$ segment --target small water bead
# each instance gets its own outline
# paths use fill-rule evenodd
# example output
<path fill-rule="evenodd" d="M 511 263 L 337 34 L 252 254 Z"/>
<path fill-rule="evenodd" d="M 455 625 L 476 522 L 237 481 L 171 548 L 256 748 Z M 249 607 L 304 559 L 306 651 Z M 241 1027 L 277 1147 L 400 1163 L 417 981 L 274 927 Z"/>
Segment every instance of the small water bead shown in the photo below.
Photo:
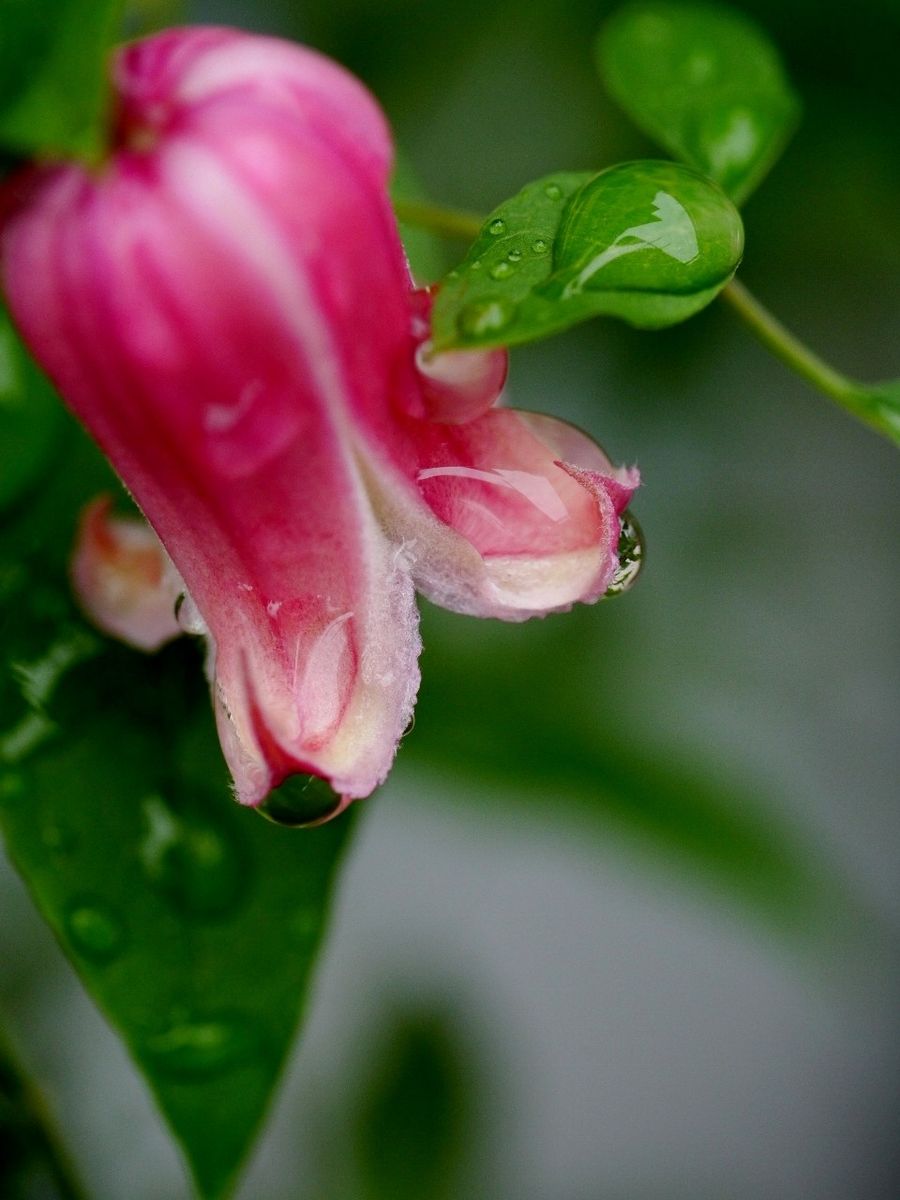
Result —
<path fill-rule="evenodd" d="M 66 913 L 65 926 L 69 937 L 76 948 L 86 957 L 97 963 L 107 963 L 118 957 L 124 945 L 125 933 L 122 921 L 105 902 L 86 897 L 72 904 Z"/>
<path fill-rule="evenodd" d="M 515 268 L 509 261 L 502 261 L 494 266 L 490 272 L 491 279 L 500 280 L 507 278 L 513 274 Z"/>
<path fill-rule="evenodd" d="M 497 297 L 472 302 L 464 307 L 459 316 L 458 321 L 460 331 L 465 335 L 476 337 L 483 336 L 503 330 L 512 321 L 516 311 L 516 305 L 505 298 Z"/>
<path fill-rule="evenodd" d="M 508 252 L 507 258 L 510 263 L 517 263 L 522 259 L 523 255 L 521 250 L 517 248 L 513 248 Z"/>
<path fill-rule="evenodd" d="M 322 779 L 316 776 L 295 775 L 288 778 L 277 788 L 272 791 L 256 810 L 272 823 L 291 828 L 301 828 L 321 823 L 337 813 L 341 804 L 341 797 Z"/>
<path fill-rule="evenodd" d="M 611 584 L 605 594 L 606 598 L 621 595 L 632 587 L 638 577 L 644 561 L 644 542 L 642 530 L 630 512 L 626 511 L 621 518 L 621 530 L 618 548 L 619 566 Z"/>
<path fill-rule="evenodd" d="M 143 1053 L 156 1069 L 176 1079 L 188 1081 L 199 1081 L 222 1073 L 254 1059 L 258 1049 L 260 1039 L 250 1022 L 238 1016 L 201 1020 L 181 1020 L 167 1029 L 146 1039 L 143 1044 Z"/>
<path fill-rule="evenodd" d="M 487 225 L 488 233 L 492 236 L 498 236 L 503 234 L 507 230 L 506 222 L 500 218 L 495 218 Z"/>
<path fill-rule="evenodd" d="M 546 197 L 552 200 L 558 200 L 562 198 L 562 189 L 556 183 L 550 183 L 545 186 L 544 193 Z"/>
<path fill-rule="evenodd" d="M 229 836 L 205 817 L 194 812 L 175 812 L 158 796 L 149 796 L 142 803 L 146 832 L 139 849 L 142 864 L 149 881 L 180 911 L 194 918 L 213 919 L 231 914 L 244 894 L 246 873 L 240 852 Z"/>
<path fill-rule="evenodd" d="M 541 255 L 545 254 L 549 248 L 549 243 L 547 239 L 541 238 L 536 238 L 531 245 L 531 249 L 534 254 Z"/>
<path fill-rule="evenodd" d="M 480 258 L 472 261 L 469 265 L 469 270 L 480 270 L 483 264 Z"/>

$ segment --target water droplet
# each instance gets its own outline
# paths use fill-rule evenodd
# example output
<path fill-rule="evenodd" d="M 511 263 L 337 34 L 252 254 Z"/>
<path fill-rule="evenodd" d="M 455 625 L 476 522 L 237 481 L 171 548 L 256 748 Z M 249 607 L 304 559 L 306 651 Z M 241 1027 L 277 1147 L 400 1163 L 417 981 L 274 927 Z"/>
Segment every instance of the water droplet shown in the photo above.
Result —
<path fill-rule="evenodd" d="M 469 265 L 469 270 L 480 270 L 483 264 L 480 258 L 472 261 Z"/>
<path fill-rule="evenodd" d="M 289 777 L 269 794 L 257 810 L 261 815 L 276 824 L 289 827 L 300 828 L 321 823 L 337 813 L 341 804 L 341 797 L 322 779 L 313 775 L 295 775 Z"/>
<path fill-rule="evenodd" d="M 461 312 L 459 318 L 459 327 L 464 334 L 480 336 L 501 330 L 509 324 L 515 314 L 516 306 L 509 300 L 500 297 L 470 303 Z"/>
<path fill-rule="evenodd" d="M 487 226 L 488 232 L 491 236 L 498 236 L 503 234 L 507 230 L 506 222 L 500 218 L 492 219 Z"/>
<path fill-rule="evenodd" d="M 21 772 L 9 772 L 0 776 L 0 805 L 13 804 L 24 798 L 27 788 L 25 777 Z"/>
<path fill-rule="evenodd" d="M 550 200 L 559 200 L 562 196 L 562 189 L 556 183 L 548 183 L 544 189 L 544 193 Z"/>
<path fill-rule="evenodd" d="M 192 917 L 209 919 L 231 914 L 244 893 L 246 870 L 239 850 L 231 839 L 205 816 L 192 812 L 175 812 L 158 795 L 145 798 L 142 806 L 146 831 L 139 848 L 142 865 L 149 880 L 179 910 Z"/>
<path fill-rule="evenodd" d="M 514 248 L 509 251 L 507 258 L 510 263 L 518 263 L 522 258 L 522 252 L 519 248 Z"/>
<path fill-rule="evenodd" d="M 515 269 L 513 265 L 507 261 L 501 261 L 492 268 L 490 272 L 491 279 L 500 280 L 507 278 L 512 275 Z"/>
<path fill-rule="evenodd" d="M 547 239 L 541 238 L 537 238 L 532 242 L 531 247 L 532 252 L 538 255 L 545 254 L 549 248 L 549 243 Z"/>
<path fill-rule="evenodd" d="M 146 1039 L 143 1044 L 143 1053 L 158 1070 L 177 1079 L 195 1081 L 224 1072 L 255 1058 L 259 1045 L 259 1036 L 245 1019 L 234 1017 L 220 1017 L 212 1019 L 179 1021 L 165 1030 Z"/>
<path fill-rule="evenodd" d="M 641 528 L 630 512 L 626 511 L 621 518 L 621 530 L 618 548 L 619 566 L 611 584 L 605 594 L 606 598 L 619 595 L 630 589 L 639 575 L 644 559 L 644 542 Z"/>
<path fill-rule="evenodd" d="M 124 944 L 125 937 L 123 924 L 117 915 L 102 901 L 86 898 L 71 905 L 66 915 L 65 923 L 68 934 L 75 947 L 88 958 L 98 963 L 107 963 L 117 957 Z"/>

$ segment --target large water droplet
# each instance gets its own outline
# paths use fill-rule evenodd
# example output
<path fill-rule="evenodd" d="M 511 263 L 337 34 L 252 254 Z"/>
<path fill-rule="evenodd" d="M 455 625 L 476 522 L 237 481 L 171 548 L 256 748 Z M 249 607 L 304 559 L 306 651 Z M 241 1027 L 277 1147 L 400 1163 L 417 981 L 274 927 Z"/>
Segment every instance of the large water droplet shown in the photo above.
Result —
<path fill-rule="evenodd" d="M 631 588 L 639 575 L 644 559 L 644 543 L 642 530 L 630 512 L 626 510 L 621 519 L 621 529 L 618 548 L 619 564 L 616 574 L 604 596 L 609 597 L 620 595 Z"/>
<path fill-rule="evenodd" d="M 489 222 L 487 227 L 489 235 L 496 236 L 502 235 L 507 230 L 506 222 L 500 218 L 496 218 Z"/>
<path fill-rule="evenodd" d="M 98 963 L 107 963 L 117 957 L 123 948 L 125 940 L 124 926 L 118 916 L 104 902 L 90 898 L 84 898 L 72 904 L 66 914 L 65 923 L 68 934 L 75 947 L 86 957 Z"/>
<path fill-rule="evenodd" d="M 545 185 L 544 192 L 547 197 L 552 200 L 559 200 L 562 196 L 562 190 L 555 182 Z"/>
<path fill-rule="evenodd" d="M 146 832 L 139 849 L 142 864 L 150 882 L 161 891 L 172 904 L 187 915 L 199 918 L 215 918 L 230 914 L 244 893 L 245 871 L 241 854 L 231 838 L 205 816 L 191 811 L 175 812 L 158 796 L 150 796 L 142 802 Z"/>
<path fill-rule="evenodd" d="M 491 268 L 490 275 L 494 280 L 499 280 L 507 278 L 514 273 L 515 267 L 509 261 L 502 261 Z"/>
<path fill-rule="evenodd" d="M 464 307 L 458 318 L 460 330 L 465 334 L 473 336 L 480 336 L 501 330 L 509 324 L 515 314 L 516 306 L 506 298 L 497 297 L 472 302 Z"/>
<path fill-rule="evenodd" d="M 143 1044 L 144 1055 L 160 1071 L 177 1079 L 188 1081 L 199 1081 L 253 1060 L 259 1047 L 259 1038 L 253 1027 L 244 1019 L 237 1017 L 220 1017 L 212 1019 L 178 1021 L 165 1030 L 146 1039 Z"/>
<path fill-rule="evenodd" d="M 341 797 L 322 779 L 316 776 L 295 775 L 288 778 L 268 795 L 257 810 L 264 817 L 276 824 L 289 827 L 300 828 L 321 823 L 337 812 L 341 804 Z"/>

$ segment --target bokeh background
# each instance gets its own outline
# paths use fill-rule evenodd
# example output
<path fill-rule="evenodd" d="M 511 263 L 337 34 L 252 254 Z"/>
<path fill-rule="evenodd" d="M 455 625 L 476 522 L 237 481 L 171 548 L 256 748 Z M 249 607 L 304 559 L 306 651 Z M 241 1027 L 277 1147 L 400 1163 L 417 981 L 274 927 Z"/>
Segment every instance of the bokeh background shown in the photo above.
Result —
<path fill-rule="evenodd" d="M 307 1026 L 239 1200 L 456 1200 L 893 1200 L 900 1192 L 898 1153 L 898 760 L 897 454 L 772 361 L 717 304 L 683 327 L 652 335 L 600 320 L 512 356 L 509 401 L 569 419 L 591 431 L 617 461 L 638 462 L 646 481 L 634 507 L 647 536 L 647 566 L 627 598 L 515 628 L 425 611 L 421 708 L 388 787 L 368 803 L 341 886 Z M 433 199 L 484 212 L 534 177 L 560 168 L 587 168 L 656 153 L 605 98 L 593 72 L 591 42 L 610 5 L 600 0 L 305 0 L 208 0 L 186 5 L 182 16 L 293 36 L 334 55 L 366 80 L 386 107 L 405 157 Z M 781 46 L 806 112 L 791 148 L 746 208 L 745 283 L 847 373 L 873 379 L 900 375 L 900 94 L 895 83 L 900 14 L 893 0 L 857 0 L 851 7 L 806 0 L 745 0 Z M 188 1194 L 179 1162 L 124 1051 L 95 1012 L 7 864 L 0 865 L 0 999 L 25 1056 L 44 1084 L 95 1200 L 166 1200 Z"/>

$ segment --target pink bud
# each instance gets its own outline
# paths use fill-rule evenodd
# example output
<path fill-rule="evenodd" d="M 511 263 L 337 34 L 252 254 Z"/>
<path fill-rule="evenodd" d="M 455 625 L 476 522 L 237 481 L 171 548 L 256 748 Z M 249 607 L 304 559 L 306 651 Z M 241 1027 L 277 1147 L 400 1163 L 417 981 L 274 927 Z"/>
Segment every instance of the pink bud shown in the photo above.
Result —
<path fill-rule="evenodd" d="M 505 355 L 429 357 L 427 298 L 412 289 L 387 192 L 392 150 L 384 118 L 362 85 L 335 64 L 299 46 L 219 28 L 184 28 L 126 47 L 117 57 L 118 140 L 98 173 L 71 164 L 38 168 L 7 197 L 0 249 L 5 294 L 22 333 L 66 400 L 108 454 L 183 578 L 194 626 L 207 632 L 213 699 L 222 744 L 240 802 L 255 805 L 292 773 L 320 776 L 346 801 L 369 794 L 385 777 L 415 701 L 419 644 L 413 587 L 454 610 L 516 620 L 599 598 L 616 572 L 620 513 L 638 478 L 617 474 L 591 440 L 559 421 L 492 407 L 505 379 Z M 93 512 L 75 568 L 80 594 L 106 627 L 135 640 L 133 628 L 111 623 L 108 590 L 89 561 L 103 539 L 105 512 Z"/>

